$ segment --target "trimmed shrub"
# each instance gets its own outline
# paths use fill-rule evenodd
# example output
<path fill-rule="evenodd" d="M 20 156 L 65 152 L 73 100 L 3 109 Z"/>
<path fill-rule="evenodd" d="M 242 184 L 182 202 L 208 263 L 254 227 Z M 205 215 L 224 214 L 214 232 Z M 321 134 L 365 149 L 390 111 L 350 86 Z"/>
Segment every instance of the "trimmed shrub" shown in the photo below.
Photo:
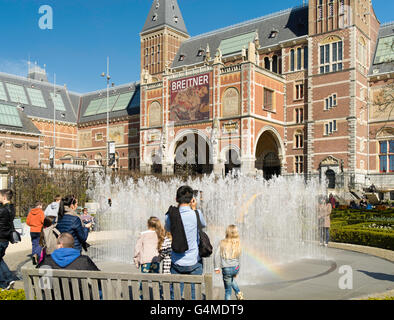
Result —
<path fill-rule="evenodd" d="M 364 230 L 360 229 L 344 228 L 331 228 L 330 233 L 331 241 L 335 242 L 346 243 L 368 246 L 391 250 L 394 250 L 394 232 L 378 231 Z"/>
<path fill-rule="evenodd" d="M 25 293 L 25 291 L 21 289 L 19 290 L 8 290 L 0 291 L 0 300 L 26 300 Z"/>

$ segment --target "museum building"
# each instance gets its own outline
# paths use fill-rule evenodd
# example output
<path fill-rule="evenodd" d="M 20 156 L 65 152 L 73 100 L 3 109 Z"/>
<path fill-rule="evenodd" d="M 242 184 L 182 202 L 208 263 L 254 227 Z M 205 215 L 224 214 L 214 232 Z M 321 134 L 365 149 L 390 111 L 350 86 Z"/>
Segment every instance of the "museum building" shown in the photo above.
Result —
<path fill-rule="evenodd" d="M 109 88 L 109 128 L 107 128 L 107 90 L 81 94 L 69 91 L 66 86 L 53 85 L 47 81 L 45 71 L 37 67 L 29 68 L 28 78 L 0 73 L 0 162 L 7 164 L 24 164 L 35 167 L 50 164 L 51 149 L 55 151 L 55 166 L 106 167 L 107 141 L 115 141 L 116 161 L 110 166 L 114 169 L 138 169 L 146 173 L 172 174 L 189 166 L 196 172 L 222 175 L 234 169 L 250 175 L 260 171 L 264 176 L 301 174 L 307 177 L 318 176 L 328 179 L 330 188 L 358 188 L 374 184 L 379 188 L 394 190 L 394 116 L 392 99 L 394 83 L 394 24 L 380 24 L 370 0 L 310 0 L 307 5 L 286 10 L 196 36 L 189 36 L 178 2 L 174 0 L 154 0 L 141 33 L 141 80 Z"/>

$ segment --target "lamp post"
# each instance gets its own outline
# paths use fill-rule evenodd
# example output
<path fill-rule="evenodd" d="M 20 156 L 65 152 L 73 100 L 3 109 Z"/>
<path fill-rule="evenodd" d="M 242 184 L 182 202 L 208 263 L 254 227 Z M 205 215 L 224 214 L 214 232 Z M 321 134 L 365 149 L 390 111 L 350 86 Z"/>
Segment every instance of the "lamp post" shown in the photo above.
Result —
<path fill-rule="evenodd" d="M 109 74 L 109 57 L 107 57 L 107 71 L 106 75 L 104 72 L 100 75 L 105 78 L 106 78 L 107 84 L 107 131 L 106 136 L 107 154 L 107 166 L 109 163 L 110 158 L 109 151 L 109 82 L 111 78 Z"/>

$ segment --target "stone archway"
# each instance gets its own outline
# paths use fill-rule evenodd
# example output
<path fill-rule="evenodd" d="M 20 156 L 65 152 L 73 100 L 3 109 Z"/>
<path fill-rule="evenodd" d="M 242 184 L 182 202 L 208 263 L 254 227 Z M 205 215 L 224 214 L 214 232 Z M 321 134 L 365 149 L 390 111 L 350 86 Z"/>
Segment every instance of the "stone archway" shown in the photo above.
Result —
<path fill-rule="evenodd" d="M 211 148 L 210 144 L 204 135 L 197 130 L 192 132 L 188 130 L 176 138 L 172 148 L 174 157 L 174 173 L 183 175 L 210 174 L 213 170 L 213 164 Z"/>
<path fill-rule="evenodd" d="M 233 148 L 229 148 L 225 153 L 225 173 L 226 175 L 232 172 L 233 171 L 239 170 L 241 167 L 241 162 L 239 154 L 239 152 Z"/>
<path fill-rule="evenodd" d="M 263 171 L 264 178 L 268 180 L 275 176 L 280 175 L 282 171 L 282 167 L 281 160 L 283 155 L 282 152 L 282 147 L 281 143 L 280 136 L 278 138 L 278 133 L 272 130 L 266 129 L 260 135 L 257 141 L 255 152 L 256 161 L 255 162 L 255 168 Z"/>

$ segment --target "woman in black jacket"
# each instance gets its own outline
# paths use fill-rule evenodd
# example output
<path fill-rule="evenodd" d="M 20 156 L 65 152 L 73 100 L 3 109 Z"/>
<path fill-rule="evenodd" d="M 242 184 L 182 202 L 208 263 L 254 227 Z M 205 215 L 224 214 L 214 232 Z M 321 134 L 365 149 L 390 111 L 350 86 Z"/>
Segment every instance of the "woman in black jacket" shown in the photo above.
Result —
<path fill-rule="evenodd" d="M 3 258 L 4 258 L 6 250 L 9 244 L 9 240 L 11 232 L 14 228 L 13 225 L 13 221 L 15 217 L 15 211 L 13 206 L 10 202 L 14 193 L 10 190 L 0 190 L 0 288 L 7 289 L 12 289 L 15 282 L 15 277 L 9 269 Z"/>

